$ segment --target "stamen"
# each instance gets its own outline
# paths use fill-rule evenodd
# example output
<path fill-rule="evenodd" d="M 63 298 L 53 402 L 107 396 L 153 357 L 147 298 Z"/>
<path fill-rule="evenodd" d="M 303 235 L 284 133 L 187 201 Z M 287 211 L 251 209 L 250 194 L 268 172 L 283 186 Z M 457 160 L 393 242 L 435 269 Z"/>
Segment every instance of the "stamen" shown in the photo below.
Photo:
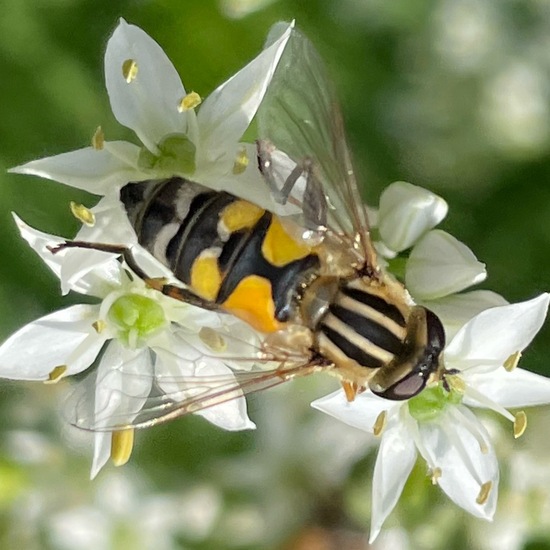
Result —
<path fill-rule="evenodd" d="M 487 481 L 481 485 L 479 493 L 476 499 L 476 503 L 480 505 L 482 505 L 486 503 L 489 497 L 493 485 L 492 481 Z"/>
<path fill-rule="evenodd" d="M 466 387 L 464 380 L 460 376 L 456 375 L 449 375 L 445 375 L 445 380 L 450 387 L 454 390 L 462 394 L 464 394 Z"/>
<path fill-rule="evenodd" d="M 195 92 L 191 92 L 181 99 L 178 105 L 178 111 L 181 113 L 195 108 L 201 104 L 202 100 L 199 94 Z"/>
<path fill-rule="evenodd" d="M 101 320 L 98 320 L 93 323 L 92 322 L 92 326 L 97 333 L 100 334 L 106 328 L 107 324 L 105 321 Z"/>
<path fill-rule="evenodd" d="M 132 453 L 134 440 L 134 431 L 133 427 L 128 429 L 113 431 L 111 441 L 111 459 L 115 466 L 121 466 L 127 463 Z"/>
<path fill-rule="evenodd" d="M 527 417 L 524 411 L 520 411 L 515 414 L 514 429 L 514 436 L 516 439 L 522 436 L 526 429 L 527 425 Z"/>
<path fill-rule="evenodd" d="M 474 437 L 477 441 L 479 445 L 481 453 L 486 455 L 489 451 L 489 446 L 486 441 L 483 435 L 476 424 L 462 412 L 459 408 L 455 408 L 453 413 L 459 416 L 459 421 L 466 426 L 468 430 Z"/>
<path fill-rule="evenodd" d="M 104 147 L 104 134 L 102 129 L 101 126 L 98 126 L 93 135 L 92 140 L 92 147 L 96 150 L 102 150 Z"/>
<path fill-rule="evenodd" d="M 439 484 L 438 483 L 439 478 L 442 476 L 442 471 L 440 467 L 436 467 L 435 469 L 431 470 L 431 480 L 433 485 Z"/>
<path fill-rule="evenodd" d="M 350 403 L 354 401 L 357 394 L 358 389 L 357 384 L 347 381 L 341 381 L 341 384 L 344 391 L 345 392 L 346 400 Z"/>
<path fill-rule="evenodd" d="M 503 407 L 475 389 L 469 385 L 465 385 L 466 389 L 465 390 L 465 394 L 474 399 L 487 408 L 492 410 L 500 414 L 512 422 L 515 422 L 515 417 L 507 410 Z"/>
<path fill-rule="evenodd" d="M 199 332 L 199 338 L 210 348 L 214 351 L 219 352 L 224 352 L 227 348 L 227 343 L 220 334 L 213 329 L 209 327 L 202 327 Z"/>
<path fill-rule="evenodd" d="M 67 365 L 59 365 L 54 368 L 48 375 L 48 379 L 43 382 L 46 384 L 51 384 L 56 383 L 60 380 L 67 370 Z"/>
<path fill-rule="evenodd" d="M 510 372 L 514 370 L 517 366 L 522 355 L 523 354 L 519 351 L 507 358 L 503 365 L 506 371 Z"/>
<path fill-rule="evenodd" d="M 233 174 L 236 175 L 242 174 L 247 168 L 249 164 L 249 159 L 245 146 L 239 150 L 236 156 L 232 171 Z"/>
<path fill-rule="evenodd" d="M 71 200 L 70 204 L 70 208 L 71 212 L 75 218 L 81 222 L 89 227 L 93 227 L 95 224 L 95 217 L 94 213 L 82 204 L 78 204 Z"/>
<path fill-rule="evenodd" d="M 377 437 L 381 435 L 386 425 L 387 421 L 387 412 L 388 411 L 384 410 L 378 416 L 373 426 L 373 434 Z"/>
<path fill-rule="evenodd" d="M 138 72 L 138 66 L 136 61 L 132 59 L 128 59 L 123 62 L 122 67 L 122 74 L 126 82 L 129 84 L 134 81 L 137 76 Z"/>

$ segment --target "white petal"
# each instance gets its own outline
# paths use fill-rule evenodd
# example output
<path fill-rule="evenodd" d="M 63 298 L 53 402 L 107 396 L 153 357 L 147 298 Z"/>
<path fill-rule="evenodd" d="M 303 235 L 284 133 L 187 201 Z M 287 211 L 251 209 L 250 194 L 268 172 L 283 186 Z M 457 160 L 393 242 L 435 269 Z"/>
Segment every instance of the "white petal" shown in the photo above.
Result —
<path fill-rule="evenodd" d="M 478 391 L 505 408 L 526 407 L 530 406 L 545 405 L 550 403 L 550 379 L 532 372 L 518 368 L 508 373 L 503 367 L 485 374 L 472 374 L 467 378 L 468 382 Z M 464 403 L 468 405 L 479 406 L 479 403 L 465 397 Z"/>
<path fill-rule="evenodd" d="M 517 352 L 525 349 L 540 329 L 545 319 L 550 299 L 550 294 L 545 293 L 534 299 L 516 304 L 502 306 L 483 311 L 466 324 L 456 335 L 445 350 L 445 359 L 447 368 L 457 368 L 464 371 L 469 368 L 500 367 L 508 357 Z"/>
<path fill-rule="evenodd" d="M 213 424 L 230 431 L 236 431 L 248 429 L 255 429 L 255 425 L 249 418 L 247 414 L 247 404 L 244 395 L 237 398 L 203 410 L 196 413 L 201 416 Z M 197 370 L 197 376 L 225 376 L 230 377 L 234 375 L 231 370 L 220 362 L 210 361 Z"/>
<path fill-rule="evenodd" d="M 399 252 L 410 247 L 425 233 L 437 225 L 447 215 L 448 205 L 442 198 L 423 188 L 404 182 L 394 182 L 383 192 L 380 198 L 379 216 L 378 217 L 380 234 L 385 244 L 394 251 Z"/>
<path fill-rule="evenodd" d="M 155 371 L 159 388 L 175 401 L 181 400 L 220 388 L 222 379 L 224 387 L 237 382 L 231 370 L 220 361 L 206 356 L 195 347 L 188 345 L 180 338 L 164 334 L 166 347 L 155 346 L 156 357 L 155 364 Z M 242 395 L 224 403 L 208 408 L 197 413 L 221 428 L 231 431 L 256 428 L 247 416 L 245 399 Z M 196 381 L 204 376 L 204 383 Z"/>
<path fill-rule="evenodd" d="M 417 455 L 414 442 L 403 423 L 399 422 L 398 415 L 394 415 L 393 419 L 389 422 L 383 433 L 373 475 L 373 487 L 372 506 L 371 529 L 369 543 L 372 543 L 379 533 L 385 520 L 394 508 L 402 492 L 408 477 L 414 465 Z"/>
<path fill-rule="evenodd" d="M 212 93 L 201 106 L 198 115 L 198 122 L 200 131 L 201 151 L 207 154 L 209 159 L 215 159 L 238 142 L 258 109 L 279 61 L 290 35 L 292 25 L 289 25 L 281 37 L 274 43 L 264 50 L 252 61 Z"/>
<path fill-rule="evenodd" d="M 111 453 L 112 433 L 107 431 L 99 431 L 94 433 L 94 447 L 90 478 L 92 480 L 96 477 L 99 472 L 108 461 Z"/>
<path fill-rule="evenodd" d="M 0 348 L 0 377 L 21 380 L 47 380 L 49 375 L 55 367 L 63 365 L 67 366 L 66 375 L 76 374 L 86 369 L 95 360 L 105 340 L 95 332 L 91 325 L 98 317 L 98 306 L 90 305 L 75 305 L 65 309 L 52 313 L 26 325 L 5 341 Z"/>
<path fill-rule="evenodd" d="M 379 415 L 384 411 L 390 412 L 393 408 L 398 408 L 400 404 L 379 397 L 367 391 L 357 396 L 353 402 L 348 402 L 343 391 L 339 390 L 312 402 L 311 406 L 349 425 L 369 433 L 373 433 L 373 427 Z"/>
<path fill-rule="evenodd" d="M 54 156 L 36 160 L 20 166 L 10 169 L 12 173 L 29 174 L 53 180 L 98 195 L 104 195 L 110 190 L 121 186 L 130 181 L 137 181 L 147 179 L 146 175 L 137 169 L 139 150 L 138 146 L 122 141 L 106 143 L 103 149 L 99 150 L 90 147 Z"/>
<path fill-rule="evenodd" d="M 105 55 L 105 68 L 106 84 L 113 112 L 117 120 L 134 131 L 145 146 L 153 153 L 157 153 L 157 145 L 164 136 L 173 133 L 186 133 L 186 113 L 179 113 L 177 108 L 180 101 L 185 95 L 185 90 L 174 67 L 160 46 L 140 28 L 127 24 L 122 18 L 108 43 Z M 137 65 L 137 76 L 128 84 L 123 74 L 123 64 L 132 59 Z"/>
<path fill-rule="evenodd" d="M 94 411 L 95 417 L 94 424 L 96 428 L 109 427 L 131 423 L 140 412 L 151 390 L 153 379 L 153 365 L 149 348 L 132 349 L 126 348 L 117 340 L 111 340 L 101 360 L 97 370 Z"/>
<path fill-rule="evenodd" d="M 13 214 L 15 221 L 22 236 L 60 280 L 63 295 L 72 290 L 81 294 L 103 297 L 107 289 L 120 284 L 121 278 L 121 267 L 112 254 L 97 251 L 82 249 L 66 249 L 54 254 L 47 248 L 65 242 L 65 239 L 39 231 L 26 224 L 15 214 Z"/>
<path fill-rule="evenodd" d="M 441 469 L 441 475 L 438 479 L 438 483 L 445 493 L 459 506 L 476 517 L 491 520 L 494 514 L 497 501 L 499 474 L 497 459 L 490 441 L 490 437 L 483 425 L 479 422 L 473 413 L 463 406 L 449 408 L 447 415 L 438 422 L 420 424 L 420 432 L 425 450 L 430 456 L 425 459 Z M 492 481 L 492 487 L 487 500 L 484 504 L 478 504 L 476 500 L 480 494 L 481 484 Z M 465 416 L 469 424 L 474 427 L 483 438 L 486 446 L 486 452 L 482 452 L 479 442 L 459 415 L 459 413 Z"/>
<path fill-rule="evenodd" d="M 433 230 L 426 234 L 416 245 L 412 250 L 406 266 L 406 286 L 414 298 L 418 300 L 429 300 L 439 298 L 462 290 L 485 279 L 486 273 L 484 264 L 478 261 L 470 249 L 465 245 L 446 232 L 439 230 Z"/>
<path fill-rule="evenodd" d="M 502 296 L 494 292 L 486 290 L 477 290 L 469 292 L 447 296 L 436 300 L 422 302 L 423 305 L 438 315 L 444 326 L 447 342 L 451 341 L 461 327 L 467 322 L 481 312 L 487 309 L 509 304 Z"/>

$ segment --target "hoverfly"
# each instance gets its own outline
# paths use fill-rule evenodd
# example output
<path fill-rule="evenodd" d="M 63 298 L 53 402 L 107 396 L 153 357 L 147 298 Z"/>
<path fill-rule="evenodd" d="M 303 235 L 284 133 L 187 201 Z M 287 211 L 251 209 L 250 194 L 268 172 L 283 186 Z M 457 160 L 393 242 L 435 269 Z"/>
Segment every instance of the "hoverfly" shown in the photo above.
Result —
<path fill-rule="evenodd" d="M 152 396 L 125 419 L 110 419 L 111 425 L 98 424 L 97 414 L 86 414 L 85 395 L 76 404 L 76 426 L 102 430 L 148 426 L 233 399 L 249 392 L 265 389 L 295 377 L 323 371 L 339 377 L 349 400 L 366 387 L 379 396 L 394 400 L 408 399 L 419 393 L 439 368 L 439 357 L 444 347 L 444 330 L 434 313 L 413 303 L 404 286 L 380 268 L 371 238 L 367 216 L 356 183 L 345 138 L 341 113 L 323 63 L 311 43 L 294 29 L 258 113 L 257 164 L 276 206 L 271 212 L 224 191 L 215 191 L 180 177 L 129 183 L 120 190 L 120 198 L 138 238 L 139 244 L 174 273 L 182 286 L 147 277 L 127 247 L 74 242 L 64 246 L 85 246 L 122 254 L 128 266 L 150 286 L 178 300 L 240 318 L 265 335 L 261 349 L 251 347 L 250 357 L 241 358 L 266 367 L 231 378 L 182 378 L 177 386 L 190 391 Z"/>

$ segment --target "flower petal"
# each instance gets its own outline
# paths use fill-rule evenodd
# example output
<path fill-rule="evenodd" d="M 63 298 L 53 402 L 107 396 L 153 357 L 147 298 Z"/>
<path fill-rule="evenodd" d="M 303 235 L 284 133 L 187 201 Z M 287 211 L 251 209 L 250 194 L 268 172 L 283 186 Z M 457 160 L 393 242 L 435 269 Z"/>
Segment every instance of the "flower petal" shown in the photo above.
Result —
<path fill-rule="evenodd" d="M 448 205 L 442 198 L 427 190 L 409 183 L 400 181 L 392 183 L 382 194 L 380 198 L 379 215 L 379 230 L 384 243 L 392 250 L 399 252 L 411 247 L 422 235 L 440 223 L 447 213 Z"/>
<path fill-rule="evenodd" d="M 131 349 L 124 346 L 116 339 L 110 342 L 98 366 L 95 387 L 94 419 L 93 424 L 96 429 L 109 428 L 119 425 L 123 426 L 131 423 L 141 411 L 150 393 L 153 381 L 153 366 L 150 349 L 146 348 Z"/>
<path fill-rule="evenodd" d="M 470 368 L 474 374 L 474 368 L 500 367 L 512 354 L 525 349 L 540 329 L 545 319 L 550 300 L 550 294 L 546 293 L 534 299 L 516 304 L 502 306 L 483 311 L 466 324 L 456 335 L 445 350 L 445 359 L 447 368 L 456 368 L 464 371 Z"/>
<path fill-rule="evenodd" d="M 99 314 L 98 306 L 90 305 L 75 305 L 68 308 L 52 313 L 26 325 L 5 341 L 0 348 L 0 377 L 21 380 L 46 380 L 55 367 L 66 366 L 65 375 L 76 374 L 86 369 L 95 359 L 104 343 L 104 338 L 100 337 L 91 326 Z"/>
<path fill-rule="evenodd" d="M 155 369 L 157 384 L 162 391 L 176 402 L 220 388 L 236 384 L 236 380 L 231 370 L 220 360 L 206 356 L 197 347 L 190 345 L 182 338 L 172 335 L 164 334 L 164 346 L 160 347 L 155 345 L 156 358 L 155 363 Z M 231 431 L 256 428 L 248 417 L 246 410 L 246 401 L 242 395 L 226 402 L 208 408 L 197 413 L 221 428 Z"/>
<path fill-rule="evenodd" d="M 494 292 L 486 290 L 477 290 L 469 292 L 447 296 L 436 300 L 423 302 L 422 304 L 435 313 L 440 319 L 444 325 L 447 343 L 451 341 L 461 327 L 478 314 L 487 309 L 509 304 L 502 296 Z"/>
<path fill-rule="evenodd" d="M 140 28 L 127 24 L 122 18 L 108 43 L 105 55 L 105 67 L 106 85 L 114 115 L 121 124 L 133 130 L 145 146 L 153 153 L 158 153 L 157 145 L 164 136 L 173 133 L 185 133 L 187 126 L 185 113 L 179 113 L 177 108 L 180 101 L 186 94 L 178 74 L 170 61 L 160 46 Z M 137 73 L 134 79 L 126 79 L 123 73 L 123 64 L 136 62 Z"/>
<path fill-rule="evenodd" d="M 262 100 L 288 40 L 293 26 L 291 23 L 277 40 L 265 49 L 253 60 L 237 73 L 211 93 L 201 106 L 198 115 L 198 123 L 200 131 L 200 154 L 213 161 L 238 142 L 254 116 Z"/>
<path fill-rule="evenodd" d="M 349 425 L 369 433 L 373 433 L 373 427 L 379 415 L 384 411 L 390 412 L 393 408 L 401 406 L 399 404 L 377 396 L 368 391 L 358 395 L 352 403 L 348 402 L 342 389 L 312 402 L 311 406 Z"/>
<path fill-rule="evenodd" d="M 416 300 L 430 300 L 442 297 L 462 290 L 485 279 L 486 273 L 484 264 L 478 261 L 470 249 L 465 245 L 446 232 L 439 230 L 432 230 L 423 237 L 412 250 L 406 266 L 406 286 Z"/>
<path fill-rule="evenodd" d="M 395 506 L 402 492 L 408 477 L 414 465 L 417 455 L 414 441 L 408 432 L 405 424 L 399 421 L 397 414 L 389 422 L 383 433 L 382 439 L 375 466 L 373 477 L 373 487 L 371 529 L 369 543 L 373 542 L 380 532 L 384 522 Z"/>
<path fill-rule="evenodd" d="M 130 181 L 137 181 L 147 179 L 146 175 L 137 169 L 139 150 L 138 146 L 122 141 L 106 142 L 104 148 L 100 150 L 89 147 L 74 151 L 32 161 L 8 170 L 13 173 L 34 175 L 59 182 L 98 195 L 104 195 L 110 190 L 121 186 Z"/>
<path fill-rule="evenodd" d="M 503 368 L 499 368 L 488 373 L 479 374 L 473 373 L 468 377 L 468 381 L 476 390 L 505 408 L 526 407 L 530 406 L 545 405 L 550 403 L 550 379 L 532 372 L 519 368 L 509 372 Z M 466 393 L 464 400 L 465 405 L 480 406 L 478 402 L 470 399 Z"/>
<path fill-rule="evenodd" d="M 90 479 L 93 480 L 108 461 L 111 453 L 112 433 L 108 431 L 99 431 L 94 433 L 94 447 L 92 463 L 90 474 Z"/>
<path fill-rule="evenodd" d="M 424 450 L 429 456 L 424 458 L 441 469 L 441 474 L 437 482 L 445 493 L 459 506 L 476 517 L 491 520 L 496 509 L 499 475 L 497 459 L 487 431 L 472 412 L 463 406 L 449 407 L 447 415 L 438 422 L 424 423 L 419 425 Z M 480 504 L 476 503 L 483 483 L 492 483 L 486 502 Z M 484 446 L 482 451 L 478 437 L 482 437 Z M 476 438 L 471 430 L 478 432 Z"/>
<path fill-rule="evenodd" d="M 48 249 L 64 242 L 63 238 L 38 231 L 25 223 L 15 214 L 13 214 L 17 226 L 22 236 L 60 280 L 63 294 L 67 293 L 71 290 L 83 294 L 102 297 L 106 288 L 119 285 L 121 280 L 121 267 L 112 254 L 97 251 L 81 249 L 65 249 L 54 254 Z"/>

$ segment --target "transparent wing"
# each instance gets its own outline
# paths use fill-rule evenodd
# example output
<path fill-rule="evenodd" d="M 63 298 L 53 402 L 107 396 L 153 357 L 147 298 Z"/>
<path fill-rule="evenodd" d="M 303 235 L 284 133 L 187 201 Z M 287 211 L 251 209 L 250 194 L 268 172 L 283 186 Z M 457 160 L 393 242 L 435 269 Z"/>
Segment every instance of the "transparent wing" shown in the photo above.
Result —
<path fill-rule="evenodd" d="M 100 377 L 96 372 L 80 382 L 74 393 L 70 396 L 65 408 L 67 417 L 71 424 L 79 428 L 92 431 L 110 431 L 131 428 L 146 428 L 242 397 L 247 394 L 271 388 L 295 377 L 307 375 L 327 367 L 312 363 L 300 364 L 286 363 L 281 365 L 276 369 L 228 373 L 224 375 L 184 376 L 167 376 L 154 378 L 150 395 L 144 398 L 134 394 L 132 389 L 151 383 L 150 378 L 146 375 L 112 371 Z M 172 390 L 163 390 L 161 386 L 169 386 Z"/>
<path fill-rule="evenodd" d="M 259 138 L 258 143 L 258 156 L 259 166 L 276 202 L 284 207 L 277 213 L 294 221 L 303 227 L 322 236 L 324 232 L 330 232 L 345 245 L 356 248 L 361 260 L 376 269 L 376 255 L 370 239 L 367 214 L 357 187 L 345 136 L 342 116 L 333 87 L 321 58 L 309 40 L 294 29 L 258 113 Z M 275 38 L 282 27 L 277 24 L 272 30 L 268 42 Z"/>
<path fill-rule="evenodd" d="M 145 428 L 187 414 L 193 413 L 281 383 L 296 376 L 302 376 L 319 369 L 318 363 L 312 362 L 308 342 L 299 348 L 259 339 L 258 334 L 243 323 L 236 323 L 222 315 L 219 326 L 203 327 L 198 333 L 181 328 L 166 339 L 142 350 L 115 353 L 117 344 L 109 343 L 95 371 L 79 383 L 65 404 L 64 415 L 70 423 L 80 428 L 95 431 L 108 431 L 130 427 Z M 129 359 L 119 359 L 126 352 Z"/>

